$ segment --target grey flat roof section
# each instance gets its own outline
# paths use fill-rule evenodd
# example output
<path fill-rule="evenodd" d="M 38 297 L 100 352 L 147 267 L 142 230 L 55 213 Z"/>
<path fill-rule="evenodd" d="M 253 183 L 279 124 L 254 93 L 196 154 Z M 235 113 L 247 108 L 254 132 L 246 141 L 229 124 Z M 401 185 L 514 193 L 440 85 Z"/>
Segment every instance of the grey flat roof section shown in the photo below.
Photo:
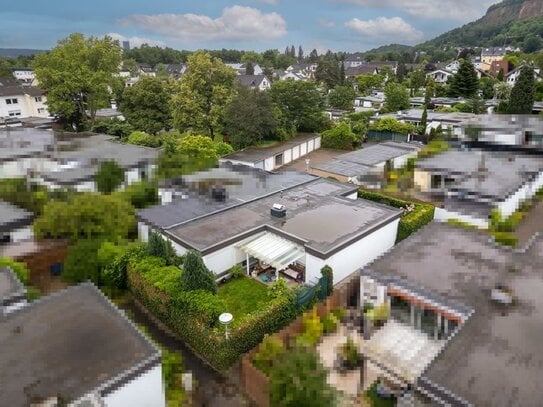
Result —
<path fill-rule="evenodd" d="M 6 202 L 0 200 L 0 232 L 8 232 L 14 229 L 29 225 L 31 224 L 34 214 L 23 209 Z"/>
<path fill-rule="evenodd" d="M 257 147 L 244 149 L 222 157 L 221 161 L 226 161 L 231 160 L 245 162 L 256 163 L 266 159 L 305 142 L 320 137 L 320 134 L 302 134 L 287 141 L 270 147 L 260 148 Z"/>
<path fill-rule="evenodd" d="M 20 157 L 26 157 L 45 154 L 50 146 L 54 145 L 54 132 L 47 130 L 39 130 L 28 128 L 9 128 L 0 130 L 0 162 L 16 159 Z"/>
<path fill-rule="evenodd" d="M 359 199 L 353 200 L 340 196 L 350 192 L 353 188 L 346 185 L 320 178 L 316 180 L 264 198 L 173 228 L 168 231 L 172 237 L 201 251 L 214 251 L 217 247 L 256 229 L 270 227 L 287 236 L 293 237 L 308 248 L 324 255 L 342 245 L 384 223 L 390 222 L 400 216 L 401 211 Z M 274 203 L 286 205 L 287 213 L 286 218 L 275 218 L 270 215 L 270 209 Z"/>
<path fill-rule="evenodd" d="M 176 199 L 171 203 L 164 205 L 159 205 L 138 211 L 138 218 L 149 224 L 162 228 L 167 228 L 228 208 L 286 189 L 315 180 L 316 177 L 305 173 L 292 171 L 285 171 L 278 173 L 271 173 L 242 165 L 232 166 L 224 164 L 219 168 L 190 175 L 185 177 L 189 182 L 209 182 L 210 180 L 223 186 L 227 192 L 227 199 L 223 202 L 218 202 L 195 192 L 189 193 L 187 199 Z"/>
<path fill-rule="evenodd" d="M 344 154 L 337 157 L 338 160 L 352 162 L 359 165 L 372 166 L 400 156 L 418 151 L 421 147 L 406 143 L 398 143 L 388 142 L 374 145 Z"/>
<path fill-rule="evenodd" d="M 431 223 L 394 247 L 386 254 L 368 266 L 365 270 L 402 279 L 472 308 L 474 312 L 424 374 L 425 378 L 477 406 L 539 406 L 543 397 L 541 379 L 543 372 L 543 349 L 540 342 L 543 337 L 543 277 L 540 272 L 543 263 L 543 259 L 528 253 L 517 253 L 490 243 L 488 234 L 438 223 Z M 517 299 L 517 303 L 507 310 L 490 302 L 490 291 L 498 283 L 511 287 Z"/>
<path fill-rule="evenodd" d="M 348 177 L 352 177 L 360 175 L 365 174 L 371 171 L 373 167 L 355 163 L 348 161 L 344 161 L 337 158 L 330 161 L 310 167 L 312 168 L 330 173 Z"/>
<path fill-rule="evenodd" d="M 449 151 L 417 162 L 416 167 L 422 170 L 441 173 L 464 174 L 469 176 L 450 187 L 450 191 L 470 191 L 477 195 L 499 200 L 505 199 L 517 190 L 534 176 L 543 170 L 543 158 L 512 153 L 484 152 L 484 165 L 487 170 L 479 176 L 476 173 L 482 161 L 481 152 L 473 151 Z"/>
<path fill-rule="evenodd" d="M 10 304 L 13 300 L 20 299 L 25 299 L 26 290 L 24 286 L 10 267 L 0 267 L 0 306 L 5 306 Z"/>
<path fill-rule="evenodd" d="M 84 283 L 51 295 L 7 315 L 0 323 L 0 393 L 3 405 L 16 407 L 29 405 L 31 397 L 42 398 L 58 396 L 67 401 L 73 401 L 94 390 L 101 389 L 107 382 L 126 379 L 126 374 L 138 366 L 142 367 L 140 374 L 154 364 L 160 363 L 160 351 L 138 331 L 136 327 L 90 283 Z"/>

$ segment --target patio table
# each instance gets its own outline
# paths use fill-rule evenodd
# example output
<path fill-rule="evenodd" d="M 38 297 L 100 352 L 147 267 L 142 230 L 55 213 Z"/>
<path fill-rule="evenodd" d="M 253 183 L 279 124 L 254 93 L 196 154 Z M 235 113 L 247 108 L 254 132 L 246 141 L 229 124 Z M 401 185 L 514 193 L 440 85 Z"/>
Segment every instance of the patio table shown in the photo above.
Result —
<path fill-rule="evenodd" d="M 282 272 L 293 279 L 295 279 L 295 281 L 298 277 L 298 272 L 289 268 L 286 269 L 282 271 Z"/>

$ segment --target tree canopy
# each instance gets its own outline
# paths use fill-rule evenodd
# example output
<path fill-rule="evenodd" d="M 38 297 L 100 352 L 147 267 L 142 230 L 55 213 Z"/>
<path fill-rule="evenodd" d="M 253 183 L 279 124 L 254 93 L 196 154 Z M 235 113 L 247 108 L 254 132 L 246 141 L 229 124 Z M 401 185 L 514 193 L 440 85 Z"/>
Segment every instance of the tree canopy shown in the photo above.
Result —
<path fill-rule="evenodd" d="M 160 79 L 149 76 L 144 76 L 131 87 L 125 88 L 120 105 L 120 109 L 127 121 L 137 129 L 150 134 L 155 134 L 164 129 L 169 129 L 171 124 L 170 101 L 171 98 L 164 85 Z"/>
<path fill-rule="evenodd" d="M 535 98 L 535 82 L 534 71 L 532 67 L 525 65 L 521 69 L 518 79 L 512 89 L 508 103 L 508 113 L 513 114 L 530 114 L 532 111 Z"/>
<path fill-rule="evenodd" d="M 190 130 L 203 134 L 213 136 L 222 130 L 224 114 L 228 105 L 236 93 L 235 83 L 236 73 L 233 69 L 227 66 L 219 58 L 214 58 L 209 54 L 201 51 L 193 54 L 187 60 L 187 71 L 176 86 L 172 102 L 173 112 L 173 125 L 181 131 Z"/>
<path fill-rule="evenodd" d="M 75 240 L 82 238 L 90 239 L 95 238 L 103 238 L 113 241 L 126 238 L 135 226 L 134 208 L 127 202 L 118 196 L 89 193 L 75 195 L 66 202 L 52 201 L 46 204 L 42 215 L 35 220 L 33 227 L 35 235 L 39 238 L 67 238 Z"/>
<path fill-rule="evenodd" d="M 288 123 L 292 125 L 299 131 L 307 131 L 311 132 L 320 130 L 323 124 L 324 118 L 324 114 L 323 98 L 317 87 L 316 83 L 307 81 L 296 81 L 291 79 L 274 82 L 270 90 L 270 93 L 275 106 L 280 110 L 282 118 Z"/>
<path fill-rule="evenodd" d="M 242 87 L 238 91 L 238 93 L 227 108 L 224 121 L 225 123 L 224 131 L 229 137 L 230 142 L 237 148 L 243 148 L 257 143 L 263 139 L 271 138 L 274 134 L 277 126 L 277 122 L 274 112 L 272 99 L 269 93 L 256 90 L 251 90 Z"/>
<path fill-rule="evenodd" d="M 112 160 L 101 162 L 95 177 L 96 186 L 98 191 L 104 194 L 109 194 L 113 192 L 118 189 L 123 182 L 125 177 L 123 169 L 118 165 L 116 161 Z"/>
<path fill-rule="evenodd" d="M 335 108 L 349 110 L 347 109 L 352 109 L 354 101 L 356 94 L 352 86 L 346 85 L 339 85 L 330 91 L 328 98 L 330 106 Z"/>
<path fill-rule="evenodd" d="M 216 294 L 217 290 L 217 285 L 214 274 L 206 267 L 199 252 L 191 250 L 184 255 L 183 270 L 181 274 L 181 283 L 183 288 L 188 291 L 197 290 L 204 290 Z"/>
<path fill-rule="evenodd" d="M 470 59 L 461 61 L 460 66 L 457 73 L 452 76 L 449 81 L 449 95 L 455 97 L 461 96 L 467 98 L 473 97 L 477 93 L 479 86 L 479 82 L 475 68 Z"/>
<path fill-rule="evenodd" d="M 322 133 L 322 147 L 326 148 L 348 150 L 352 150 L 354 145 L 358 138 L 354 132 L 351 129 L 348 123 L 344 122 L 339 124 L 333 128 Z"/>
<path fill-rule="evenodd" d="M 37 55 L 32 64 L 36 76 L 41 88 L 47 92 L 47 100 L 49 112 L 58 115 L 68 125 L 77 130 L 85 129 L 88 117 L 90 117 L 90 128 L 94 122 L 97 109 L 109 106 L 111 97 L 110 89 L 122 86 L 121 80 L 117 76 L 121 59 L 121 50 L 117 42 L 106 36 L 101 39 L 93 37 L 86 38 L 81 34 L 75 33 L 60 41 L 50 52 Z"/>
<path fill-rule="evenodd" d="M 402 85 L 394 82 L 389 82 L 385 87 L 384 93 L 385 97 L 384 109 L 388 112 L 395 112 L 400 110 L 409 108 L 410 104 L 409 99 L 409 93 L 407 89 Z"/>

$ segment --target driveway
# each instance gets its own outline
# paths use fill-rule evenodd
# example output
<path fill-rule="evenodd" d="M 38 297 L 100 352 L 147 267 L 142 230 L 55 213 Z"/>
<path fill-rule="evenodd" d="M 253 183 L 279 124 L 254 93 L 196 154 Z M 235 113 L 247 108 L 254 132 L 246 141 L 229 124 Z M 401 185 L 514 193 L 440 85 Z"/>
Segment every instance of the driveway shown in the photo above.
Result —
<path fill-rule="evenodd" d="M 304 172 L 307 170 L 307 166 L 305 160 L 308 159 L 310 160 L 310 166 L 327 162 L 332 160 L 339 155 L 347 153 L 348 151 L 341 150 L 323 149 L 321 148 L 310 153 L 280 168 L 280 170 L 295 170 Z"/>
<path fill-rule="evenodd" d="M 514 234 L 518 239 L 518 247 L 521 249 L 536 232 L 543 233 L 543 199 L 535 205 L 519 224 L 515 230 Z"/>

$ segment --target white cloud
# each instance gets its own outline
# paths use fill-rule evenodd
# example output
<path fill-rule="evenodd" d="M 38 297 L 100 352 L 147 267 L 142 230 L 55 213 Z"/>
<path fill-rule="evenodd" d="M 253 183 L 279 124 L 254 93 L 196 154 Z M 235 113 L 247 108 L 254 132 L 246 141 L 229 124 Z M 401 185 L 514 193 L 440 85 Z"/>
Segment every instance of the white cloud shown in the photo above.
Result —
<path fill-rule="evenodd" d="M 214 19 L 206 15 L 186 14 L 131 15 L 118 21 L 123 25 L 137 26 L 149 32 L 160 34 L 180 42 L 217 40 L 228 41 L 263 41 L 283 37 L 287 32 L 287 25 L 282 16 L 275 12 L 264 13 L 255 8 L 238 6 L 224 8 L 222 15 Z"/>
<path fill-rule="evenodd" d="M 455 20 L 463 22 L 468 22 L 482 16 L 489 6 L 497 2 L 497 0 L 400 0 L 333 0 L 334 2 L 345 3 L 378 8 L 394 8 L 398 10 L 402 10 L 415 17 L 433 19 Z"/>
<path fill-rule="evenodd" d="M 277 5 L 279 1 L 280 0 L 258 0 L 259 2 L 270 5 Z"/>
<path fill-rule="evenodd" d="M 323 19 L 325 18 L 320 18 L 318 21 L 319 25 L 324 28 L 331 28 L 335 27 L 335 23 L 333 20 Z"/>
<path fill-rule="evenodd" d="M 346 22 L 345 25 L 360 34 L 370 37 L 378 38 L 384 41 L 397 42 L 404 44 L 410 44 L 419 42 L 423 37 L 423 33 L 417 30 L 401 18 L 399 17 L 393 17 L 389 18 L 385 17 L 377 17 L 376 19 L 363 21 L 357 18 L 354 18 Z"/>
<path fill-rule="evenodd" d="M 161 41 L 144 38 L 139 37 L 135 36 L 129 37 L 124 36 L 121 34 L 111 32 L 106 35 L 112 38 L 112 39 L 117 40 L 122 44 L 123 41 L 130 41 L 130 48 L 139 47 L 143 44 L 146 44 L 150 46 L 154 46 L 165 47 L 165 43 Z"/>

